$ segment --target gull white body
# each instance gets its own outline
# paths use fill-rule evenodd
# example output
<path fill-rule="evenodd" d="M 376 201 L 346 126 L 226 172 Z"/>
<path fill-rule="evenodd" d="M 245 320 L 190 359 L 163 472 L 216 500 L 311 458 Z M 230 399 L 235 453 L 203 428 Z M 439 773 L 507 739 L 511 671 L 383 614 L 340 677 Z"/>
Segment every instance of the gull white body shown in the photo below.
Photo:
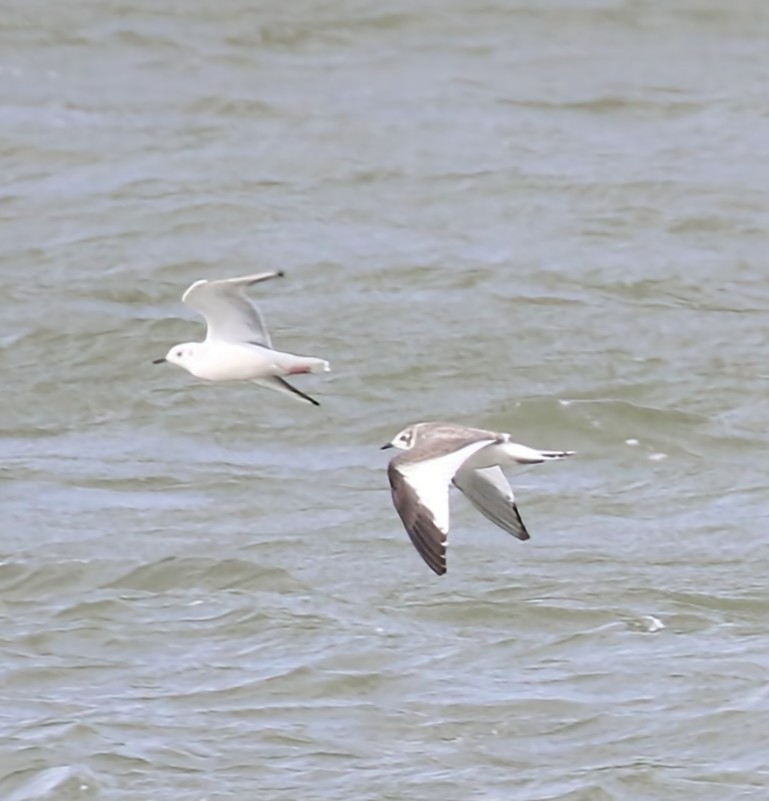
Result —
<path fill-rule="evenodd" d="M 205 341 L 182 344 L 173 349 L 165 359 L 179 365 L 196 377 L 212 381 L 230 381 L 247 380 L 256 381 L 271 376 L 286 376 L 312 372 L 322 372 L 328 370 L 328 363 L 323 360 L 299 356 L 248 343 L 209 342 Z M 175 355 L 181 349 L 181 355 Z"/>
<path fill-rule="evenodd" d="M 439 575 L 446 573 L 446 550 L 449 527 L 449 489 L 452 482 L 485 517 L 520 540 L 527 540 L 529 535 L 519 513 L 512 490 L 500 466 L 504 464 L 535 464 L 550 460 L 558 460 L 570 455 L 573 451 L 543 451 L 512 442 L 509 434 L 465 427 L 450 423 L 429 422 L 410 425 L 384 447 L 394 447 L 406 452 L 392 459 L 387 468 L 394 505 L 414 546 L 431 569 Z"/>
<path fill-rule="evenodd" d="M 324 359 L 291 354 L 274 349 L 261 313 L 245 295 L 245 289 L 254 284 L 274 277 L 283 276 L 283 272 L 271 272 L 215 281 L 202 280 L 192 283 L 181 299 L 205 318 L 207 325 L 207 336 L 203 342 L 188 342 L 177 345 L 170 349 L 166 356 L 154 363 L 168 362 L 181 367 L 199 378 L 211 381 L 252 381 L 316 405 L 319 403 L 284 380 L 286 376 L 329 371 L 329 363 Z"/>

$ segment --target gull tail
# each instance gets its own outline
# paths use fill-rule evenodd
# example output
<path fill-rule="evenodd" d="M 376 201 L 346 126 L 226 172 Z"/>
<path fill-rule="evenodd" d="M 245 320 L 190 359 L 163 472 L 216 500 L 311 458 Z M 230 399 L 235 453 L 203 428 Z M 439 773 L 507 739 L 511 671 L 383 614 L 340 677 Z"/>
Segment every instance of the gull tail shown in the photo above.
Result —
<path fill-rule="evenodd" d="M 330 370 L 329 362 L 320 358 L 300 356 L 292 354 L 276 351 L 272 351 L 270 355 L 272 360 L 279 370 L 284 375 L 294 375 L 310 373 L 319 373 L 326 372 Z"/>
<path fill-rule="evenodd" d="M 575 454 L 575 451 L 539 451 L 543 461 L 548 460 L 559 460 Z"/>
<path fill-rule="evenodd" d="M 503 444 L 502 447 L 505 454 L 509 459 L 520 464 L 538 464 L 546 461 L 563 459 L 568 456 L 573 455 L 574 451 L 544 451 L 508 441 Z"/>
<path fill-rule="evenodd" d="M 319 358 L 309 357 L 305 357 L 301 360 L 307 368 L 306 372 L 315 373 L 330 372 L 330 366 L 328 361 Z"/>

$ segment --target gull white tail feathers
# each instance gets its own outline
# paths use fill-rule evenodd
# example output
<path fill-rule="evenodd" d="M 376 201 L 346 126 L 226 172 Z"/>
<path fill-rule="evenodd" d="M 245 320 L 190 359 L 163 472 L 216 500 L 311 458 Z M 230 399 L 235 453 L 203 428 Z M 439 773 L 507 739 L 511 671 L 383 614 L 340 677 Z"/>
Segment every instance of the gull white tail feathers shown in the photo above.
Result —
<path fill-rule="evenodd" d="M 508 438 L 502 445 L 498 446 L 500 457 L 503 453 L 510 460 L 516 463 L 524 465 L 529 464 L 538 464 L 545 461 L 560 460 L 574 454 L 574 451 L 546 451 L 540 450 L 516 443 L 509 440 L 509 435 L 504 435 Z"/>
<path fill-rule="evenodd" d="M 321 358 L 300 356 L 277 351 L 273 351 L 274 359 L 275 364 L 283 371 L 282 375 L 296 375 L 310 373 L 319 373 L 328 372 L 330 368 L 329 362 Z"/>
<path fill-rule="evenodd" d="M 551 460 L 561 460 L 567 457 L 575 454 L 576 452 L 572 450 L 566 451 L 541 451 L 541 455 L 544 461 Z"/>

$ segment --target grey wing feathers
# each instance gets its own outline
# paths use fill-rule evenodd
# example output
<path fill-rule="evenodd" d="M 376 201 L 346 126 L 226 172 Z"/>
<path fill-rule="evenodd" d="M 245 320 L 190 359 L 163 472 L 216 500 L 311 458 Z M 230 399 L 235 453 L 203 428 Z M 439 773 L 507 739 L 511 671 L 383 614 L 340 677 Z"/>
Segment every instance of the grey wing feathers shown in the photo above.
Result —
<path fill-rule="evenodd" d="M 453 480 L 454 485 L 462 491 L 475 508 L 496 525 L 521 540 L 529 540 L 529 535 L 518 511 L 511 488 L 501 468 L 496 466 L 482 469 L 459 469 Z"/>
<path fill-rule="evenodd" d="M 183 302 L 203 316 L 208 326 L 207 339 L 218 339 L 234 342 L 249 342 L 271 348 L 272 344 L 264 319 L 258 307 L 245 296 L 246 288 L 256 283 L 275 277 L 282 276 L 283 272 L 271 272 L 215 281 L 199 281 L 190 286 L 182 298 Z"/>

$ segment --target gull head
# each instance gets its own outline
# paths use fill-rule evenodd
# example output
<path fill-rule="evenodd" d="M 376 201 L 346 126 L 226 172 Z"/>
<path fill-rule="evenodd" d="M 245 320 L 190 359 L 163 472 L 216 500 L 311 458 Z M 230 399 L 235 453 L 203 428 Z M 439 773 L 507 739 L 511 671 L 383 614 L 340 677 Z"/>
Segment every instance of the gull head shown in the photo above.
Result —
<path fill-rule="evenodd" d="M 165 357 L 153 360 L 153 364 L 169 363 L 174 364 L 183 368 L 189 370 L 201 343 L 192 342 L 190 343 L 184 343 L 176 345 L 169 350 Z"/>
<path fill-rule="evenodd" d="M 401 431 L 389 442 L 382 446 L 382 450 L 394 447 L 401 450 L 408 450 L 416 444 L 417 436 L 417 426 L 420 424 L 415 424 L 409 426 Z"/>

